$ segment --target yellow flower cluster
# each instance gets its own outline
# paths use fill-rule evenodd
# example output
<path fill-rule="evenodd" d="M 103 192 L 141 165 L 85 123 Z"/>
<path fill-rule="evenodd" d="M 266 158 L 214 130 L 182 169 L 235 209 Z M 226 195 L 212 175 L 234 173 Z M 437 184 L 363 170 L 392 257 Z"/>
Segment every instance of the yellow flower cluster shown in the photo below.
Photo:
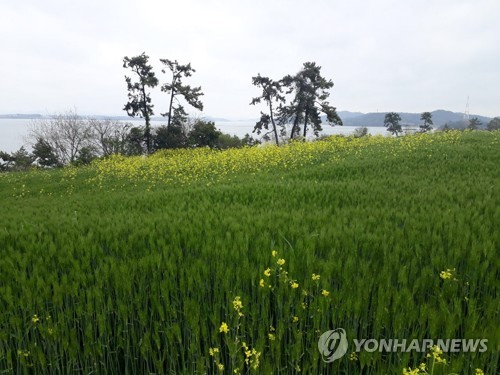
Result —
<path fill-rule="evenodd" d="M 403 370 L 403 375 L 410 375 L 427 374 L 426 368 L 426 364 L 425 363 L 421 363 L 419 366 L 413 369 L 409 368 L 411 367 L 405 368 Z"/>
<path fill-rule="evenodd" d="M 237 312 L 239 317 L 242 317 L 243 315 L 243 313 L 241 311 L 241 310 L 243 307 L 242 301 L 241 300 L 239 296 L 236 296 L 234 300 L 233 301 L 233 307 L 236 311 Z"/>
<path fill-rule="evenodd" d="M 229 332 L 229 328 L 227 324 L 228 323 L 222 322 L 221 327 L 220 325 L 219 332 L 221 333 L 225 333 L 225 334 Z"/>
<path fill-rule="evenodd" d="M 433 346 L 432 346 L 430 350 L 431 352 L 427 354 L 427 358 L 432 358 L 436 363 L 440 363 L 445 364 L 447 363 L 446 359 L 442 357 L 443 353 L 443 351 L 439 346 L 435 345 Z"/>
<path fill-rule="evenodd" d="M 240 297 L 238 296 L 237 295 L 233 301 L 233 305 L 234 309 L 238 311 L 242 309 L 243 307 L 243 305 Z"/>
<path fill-rule="evenodd" d="M 96 173 L 96 177 L 90 181 L 101 186 L 103 182 L 111 178 L 116 178 L 128 180 L 147 181 L 153 187 L 158 184 L 180 183 L 185 184 L 204 179 L 212 181 L 217 181 L 240 172 L 252 173 L 277 169 L 292 169 L 326 160 L 334 161 L 343 159 L 347 153 L 358 153 L 363 149 L 374 145 L 383 144 L 388 145 L 387 150 L 388 155 L 397 156 L 401 153 L 408 153 L 435 141 L 440 140 L 444 142 L 457 142 L 460 138 L 460 132 L 450 132 L 441 134 L 417 134 L 410 136 L 397 138 L 380 136 L 356 138 L 348 137 L 328 137 L 322 140 L 314 142 L 292 142 L 281 147 L 266 145 L 259 147 L 247 147 L 222 151 L 204 148 L 167 150 L 161 150 L 147 157 L 140 156 L 128 157 L 117 155 L 94 161 L 91 167 Z M 75 178 L 76 168 L 66 171 L 69 180 Z"/>
<path fill-rule="evenodd" d="M 444 280 L 450 279 L 454 277 L 455 268 L 451 269 L 449 269 L 440 272 L 440 278 Z"/>
<path fill-rule="evenodd" d="M 372 136 L 359 138 L 338 136 L 331 136 L 312 142 L 291 142 L 280 147 L 269 145 L 222 150 L 217 150 L 205 148 L 160 150 L 149 156 L 130 156 L 114 155 L 106 158 L 94 160 L 89 167 L 84 168 L 71 166 L 65 167 L 62 172 L 64 182 L 70 182 L 64 194 L 72 194 L 75 190 L 79 175 L 83 176 L 86 181 L 94 187 L 112 191 L 131 185 L 144 187 L 146 191 L 168 184 L 182 185 L 202 181 L 208 185 L 218 181 L 229 179 L 239 173 L 252 174 L 280 170 L 284 171 L 320 163 L 341 161 L 350 155 L 361 155 L 365 149 L 373 149 L 374 145 L 386 158 L 405 157 L 416 150 L 421 150 L 434 143 L 448 144 L 459 143 L 468 132 L 450 131 L 431 134 L 422 133 L 401 137 Z M 23 197 L 32 194 L 23 183 L 25 177 L 10 174 L 0 174 L 0 179 L 7 179 L 15 186 L 23 186 L 15 190 L 14 196 Z M 51 175 L 45 171 L 32 171 L 49 179 Z M 495 137 L 492 144 L 498 144 L 498 132 L 490 132 Z M 43 189 L 36 193 L 47 195 L 53 194 Z M 430 152 L 428 157 L 435 157 Z"/>
<path fill-rule="evenodd" d="M 223 371 L 225 367 L 219 360 L 219 355 L 218 357 L 219 352 L 219 348 L 215 347 L 216 348 L 209 348 L 209 355 L 212 357 L 214 357 L 214 363 L 219 371 Z"/>
<path fill-rule="evenodd" d="M 289 284 L 292 289 L 298 289 L 300 285 L 297 281 L 289 277 L 288 271 L 284 270 L 282 266 L 284 266 L 287 261 L 283 258 L 279 258 L 275 261 L 278 267 L 268 268 L 263 271 L 264 276 L 269 278 L 273 274 L 275 274 L 281 282 Z M 314 281 L 319 281 L 321 277 L 320 274 L 312 273 L 311 279 Z M 321 293 L 322 296 L 327 297 L 330 295 L 330 292 L 322 288 Z M 262 277 L 259 281 L 259 286 L 263 288 L 266 286 L 266 282 Z M 275 258 L 278 256 L 278 252 L 274 249 L 271 253 L 272 257 Z M 306 289 L 302 289 L 302 294 L 308 297 L 309 293 Z M 304 309 L 308 306 L 304 303 L 301 304 Z M 270 289 L 271 287 L 270 283 L 267 285 Z"/>
<path fill-rule="evenodd" d="M 434 374 L 434 364 L 440 364 L 447 365 L 447 360 L 443 356 L 443 350 L 437 345 L 435 345 L 430 348 L 430 352 L 425 356 L 432 361 L 430 365 L 429 364 L 430 370 L 427 368 L 427 364 L 425 362 L 420 364 L 418 367 L 412 368 L 411 367 L 403 368 L 402 375 L 418 375 L 425 374 L 430 375 Z M 480 368 L 476 368 L 474 375 L 485 375 L 484 371 Z"/>
<path fill-rule="evenodd" d="M 413 369 L 409 368 L 403 368 L 403 375 L 418 375 L 419 373 L 420 372 L 418 368 Z"/>
<path fill-rule="evenodd" d="M 260 361 L 261 352 L 259 352 L 254 348 L 250 349 L 247 344 L 243 341 L 242 346 L 245 356 L 245 363 L 249 366 L 253 368 L 254 370 L 258 368 Z"/>

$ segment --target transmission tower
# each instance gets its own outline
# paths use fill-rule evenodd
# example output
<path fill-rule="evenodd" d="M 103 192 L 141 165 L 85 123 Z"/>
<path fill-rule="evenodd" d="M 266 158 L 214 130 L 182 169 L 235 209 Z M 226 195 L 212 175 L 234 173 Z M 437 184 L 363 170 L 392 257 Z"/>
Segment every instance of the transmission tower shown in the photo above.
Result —
<path fill-rule="evenodd" d="M 463 115 L 463 119 L 465 123 L 468 123 L 470 118 L 469 105 L 469 97 L 468 95 L 467 100 L 466 107 Z"/>

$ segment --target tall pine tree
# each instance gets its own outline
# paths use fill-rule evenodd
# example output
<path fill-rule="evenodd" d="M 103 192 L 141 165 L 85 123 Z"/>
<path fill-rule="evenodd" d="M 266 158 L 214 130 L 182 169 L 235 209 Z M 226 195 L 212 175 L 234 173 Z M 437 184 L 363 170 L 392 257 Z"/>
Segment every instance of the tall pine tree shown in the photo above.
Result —
<path fill-rule="evenodd" d="M 289 89 L 287 93 L 293 93 L 293 100 L 287 105 L 279 107 L 279 124 L 292 122 L 292 127 L 290 137 L 292 139 L 300 134 L 300 128 L 302 125 L 302 136 L 306 139 L 309 126 L 317 137 L 322 129 L 322 115 L 325 115 L 326 122 L 331 125 L 342 125 L 342 122 L 335 109 L 327 100 L 330 95 L 329 91 L 334 85 L 332 81 L 324 78 L 321 74 L 321 67 L 312 62 L 306 62 L 303 65 L 303 69 L 293 76 L 288 75 L 282 79 L 282 84 Z"/>
<path fill-rule="evenodd" d="M 151 153 L 152 149 L 152 140 L 150 120 L 153 113 L 153 106 L 148 89 L 156 87 L 159 83 L 152 69 L 152 66 L 148 64 L 149 57 L 143 53 L 141 55 L 130 58 L 126 56 L 123 60 L 123 67 L 131 69 L 138 81 L 133 82 L 132 78 L 125 76 L 128 92 L 128 101 L 123 108 L 129 116 L 134 117 L 138 116 L 145 119 L 145 124 L 144 135 L 147 153 Z"/>

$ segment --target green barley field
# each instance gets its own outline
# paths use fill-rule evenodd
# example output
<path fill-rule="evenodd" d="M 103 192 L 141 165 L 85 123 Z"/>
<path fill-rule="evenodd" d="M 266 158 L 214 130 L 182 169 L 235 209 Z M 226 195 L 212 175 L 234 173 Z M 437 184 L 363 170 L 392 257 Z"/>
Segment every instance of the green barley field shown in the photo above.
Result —
<path fill-rule="evenodd" d="M 495 374 L 499 367 L 500 133 L 496 132 L 450 132 L 399 137 L 330 138 L 316 142 L 226 151 L 190 150 L 161 152 L 148 158 L 113 158 L 96 162 L 88 167 L 0 174 L 0 374 L 404 374 L 464 374 Z M 438 361 L 422 352 L 355 351 L 353 339 L 488 339 L 488 351 L 463 353 L 444 352 Z M 330 364 L 323 361 L 317 345 L 322 332 L 343 327 L 350 341 L 346 355 Z M 425 362 L 427 370 L 411 370 Z"/>

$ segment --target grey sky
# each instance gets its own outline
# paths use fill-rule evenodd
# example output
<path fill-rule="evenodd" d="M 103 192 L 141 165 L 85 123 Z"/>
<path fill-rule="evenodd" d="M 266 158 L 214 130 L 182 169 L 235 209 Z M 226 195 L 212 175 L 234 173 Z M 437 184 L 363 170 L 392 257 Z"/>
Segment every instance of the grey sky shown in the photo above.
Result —
<path fill-rule="evenodd" d="M 418 112 L 440 109 L 463 111 L 469 95 L 471 113 L 493 116 L 500 116 L 500 21 L 500 1 L 496 0 L 308 0 L 223 1 L 213 0 L 0 0 L 0 71 L 2 86 L 0 92 L 0 113 L 55 113 L 76 107 L 80 114 L 123 114 L 126 91 L 122 58 L 147 52 L 161 82 L 168 78 L 160 72 L 159 58 L 177 59 L 181 63 L 190 62 L 197 71 L 187 82 L 204 90 L 205 115 L 233 118 L 257 117 L 260 109 L 248 105 L 251 98 L 259 93 L 251 84 L 251 77 L 259 73 L 276 79 L 299 70 L 303 62 L 314 61 L 322 67 L 323 74 L 335 82 L 330 101 L 340 110 Z M 158 90 L 152 94 L 156 115 L 166 110 L 168 97 Z"/>

